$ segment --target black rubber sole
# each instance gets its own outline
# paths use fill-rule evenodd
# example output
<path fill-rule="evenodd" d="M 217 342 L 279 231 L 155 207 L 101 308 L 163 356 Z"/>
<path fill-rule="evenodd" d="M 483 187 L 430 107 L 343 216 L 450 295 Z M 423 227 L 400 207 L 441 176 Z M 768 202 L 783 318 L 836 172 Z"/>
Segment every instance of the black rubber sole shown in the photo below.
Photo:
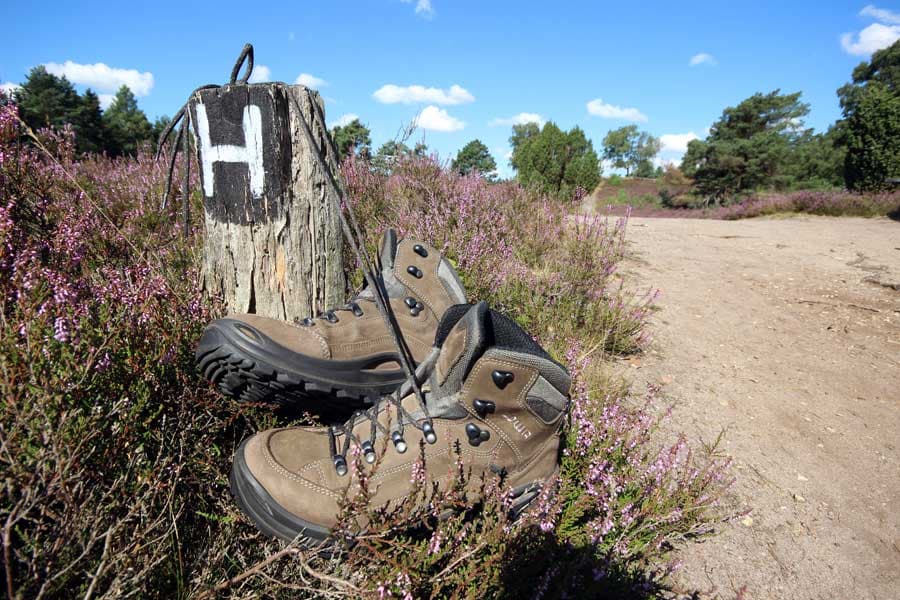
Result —
<path fill-rule="evenodd" d="M 253 476 L 248 467 L 244 458 L 245 439 L 237 449 L 229 480 L 231 492 L 238 506 L 242 511 L 264 535 L 290 542 L 296 539 L 299 546 L 309 548 L 318 547 L 326 550 L 335 546 L 336 541 L 329 538 L 330 534 L 329 528 L 306 521 L 287 511 L 276 502 Z M 543 487 L 542 483 L 530 483 L 515 488 L 512 493 L 513 502 L 510 513 L 513 520 L 517 519 L 522 513 L 539 495 Z M 439 518 L 444 518 L 450 515 L 443 515 Z"/>
<path fill-rule="evenodd" d="M 395 354 L 382 354 L 349 361 L 331 361 L 298 354 L 275 343 L 260 332 L 245 323 L 229 319 L 220 319 L 211 323 L 203 333 L 195 354 L 196 364 L 201 373 L 224 394 L 244 402 L 265 402 L 306 409 L 315 413 L 341 411 L 349 412 L 371 405 L 383 395 L 393 392 L 405 379 L 401 370 L 373 371 L 376 365 L 396 359 Z"/>

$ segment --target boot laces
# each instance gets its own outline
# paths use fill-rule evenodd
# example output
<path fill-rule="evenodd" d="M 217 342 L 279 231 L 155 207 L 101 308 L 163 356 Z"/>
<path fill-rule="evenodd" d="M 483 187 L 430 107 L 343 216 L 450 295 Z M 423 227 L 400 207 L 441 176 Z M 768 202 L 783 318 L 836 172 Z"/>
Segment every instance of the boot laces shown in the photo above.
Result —
<path fill-rule="evenodd" d="M 372 464 L 376 461 L 375 444 L 379 433 L 390 438 L 396 450 L 401 454 L 406 452 L 408 445 L 404 437 L 405 426 L 410 426 L 422 432 L 425 439 L 430 445 L 438 441 L 424 398 L 414 395 L 420 409 L 426 417 L 418 419 L 403 406 L 402 400 L 409 396 L 410 381 L 408 381 L 394 392 L 382 397 L 381 401 L 368 409 L 354 412 L 343 425 L 332 425 L 328 427 L 329 445 L 333 463 L 338 474 L 342 476 L 348 472 L 347 455 L 353 442 L 360 449 L 366 462 Z M 419 365 L 414 377 L 415 381 L 425 381 L 429 377 L 438 353 L 434 352 Z M 391 431 L 377 419 L 382 410 L 389 410 L 392 405 L 395 409 L 396 423 Z M 354 431 L 357 424 L 369 420 L 371 425 L 368 437 L 359 437 Z"/>

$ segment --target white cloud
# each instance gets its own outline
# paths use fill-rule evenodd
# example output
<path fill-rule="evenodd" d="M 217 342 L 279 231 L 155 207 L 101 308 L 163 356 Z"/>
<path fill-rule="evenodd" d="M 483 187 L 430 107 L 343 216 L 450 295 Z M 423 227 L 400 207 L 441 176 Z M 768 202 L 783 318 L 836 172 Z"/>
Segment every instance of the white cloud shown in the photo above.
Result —
<path fill-rule="evenodd" d="M 105 110 L 111 105 L 115 98 L 115 94 L 99 94 L 98 97 L 100 103 L 101 109 Z"/>
<path fill-rule="evenodd" d="M 89 64 L 81 64 L 68 60 L 61 64 L 50 62 L 43 64 L 47 71 L 55 76 L 64 76 L 71 82 L 84 85 L 105 92 L 114 92 L 125 84 L 137 97 L 148 96 L 154 85 L 154 75 L 149 72 L 140 72 L 134 69 L 113 68 L 103 63 Z"/>
<path fill-rule="evenodd" d="M 617 119 L 638 122 L 647 122 L 647 117 L 636 108 L 624 108 L 610 104 L 604 103 L 601 98 L 597 98 L 588 102 L 587 107 L 588 112 L 592 115 L 604 118 Z"/>
<path fill-rule="evenodd" d="M 860 16 L 869 16 L 880 22 L 900 25 L 900 13 L 896 13 L 886 9 L 879 9 L 872 5 L 867 5 L 859 12 Z"/>
<path fill-rule="evenodd" d="M 446 132 L 458 131 L 466 127 L 464 122 L 449 115 L 446 110 L 433 105 L 429 105 L 417 116 L 414 123 L 416 127 L 426 130 Z"/>
<path fill-rule="evenodd" d="M 541 126 L 547 121 L 539 114 L 523 112 L 508 118 L 497 118 L 493 119 L 489 122 L 489 126 L 493 127 L 498 126 L 510 126 L 528 123 L 536 123 Z"/>
<path fill-rule="evenodd" d="M 260 64 L 254 65 L 254 67 L 249 79 L 249 83 L 262 83 L 271 81 L 271 69 L 267 66 Z"/>
<path fill-rule="evenodd" d="M 318 89 L 322 87 L 326 87 L 328 85 L 327 81 L 308 73 L 302 73 L 295 79 L 295 84 L 302 85 L 312 89 Z"/>
<path fill-rule="evenodd" d="M 359 118 L 359 115 L 352 113 L 347 113 L 342 115 L 338 120 L 330 124 L 329 127 L 333 128 L 337 126 L 343 127 L 349 124 L 355 120 Z"/>
<path fill-rule="evenodd" d="M 20 88 L 20 86 L 14 83 L 10 82 L 7 82 L 0 84 L 0 89 L 7 95 L 11 96 L 14 91 Z"/>
<path fill-rule="evenodd" d="M 705 52 L 703 53 L 699 53 L 691 57 L 689 64 L 691 66 L 696 66 L 700 65 L 707 64 L 714 67 L 717 63 L 716 59 L 710 54 Z"/>
<path fill-rule="evenodd" d="M 689 132 L 684 134 L 665 134 L 660 136 L 661 150 L 662 154 L 668 152 L 683 155 L 687 150 L 688 143 L 693 140 L 699 139 L 697 135 L 693 132 Z"/>
<path fill-rule="evenodd" d="M 855 42 L 853 33 L 846 33 L 841 36 L 841 46 L 848 54 L 859 56 L 866 55 L 870 55 L 878 50 L 888 47 L 900 38 L 900 26 L 886 25 L 875 23 L 865 28 L 857 34 Z"/>
<path fill-rule="evenodd" d="M 373 98 L 379 102 L 387 104 L 401 103 L 405 104 L 420 103 L 428 103 L 444 105 L 456 105 L 475 101 L 474 96 L 461 86 L 454 84 L 447 91 L 439 88 L 427 88 L 421 85 L 399 86 L 392 84 L 386 84 L 373 93 Z"/>
<path fill-rule="evenodd" d="M 670 164 L 678 165 L 686 151 L 689 142 L 700 138 L 693 131 L 681 134 L 665 134 L 660 137 L 660 153 L 653 160 L 654 166 L 659 166 L 664 167 Z"/>
<path fill-rule="evenodd" d="M 431 3 L 431 0 L 417 0 L 415 6 L 415 14 L 423 17 L 424 18 L 431 18 L 434 14 L 434 10 Z M 413 2 L 413 0 L 401 0 L 404 4 L 409 4 Z"/>
<path fill-rule="evenodd" d="M 866 27 L 857 33 L 845 33 L 841 35 L 840 40 L 843 50 L 851 55 L 862 56 L 871 55 L 876 51 L 890 46 L 900 38 L 900 14 L 884 9 L 879 9 L 872 5 L 867 5 L 860 11 L 859 15 L 874 18 L 877 22 Z"/>

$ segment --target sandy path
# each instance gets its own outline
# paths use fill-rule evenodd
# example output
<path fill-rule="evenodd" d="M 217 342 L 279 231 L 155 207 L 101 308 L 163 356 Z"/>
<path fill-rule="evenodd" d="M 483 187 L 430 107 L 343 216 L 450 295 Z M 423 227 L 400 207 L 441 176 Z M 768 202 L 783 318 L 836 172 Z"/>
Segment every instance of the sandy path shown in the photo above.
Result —
<path fill-rule="evenodd" d="M 737 482 L 732 500 L 751 509 L 750 518 L 724 527 L 720 535 L 700 544 L 690 544 L 680 553 L 685 563 L 678 582 L 687 589 L 702 589 L 701 597 L 731 598 L 745 584 L 750 598 L 900 598 L 900 223 L 884 219 L 798 217 L 727 222 L 702 220 L 632 219 L 628 235 L 633 253 L 627 264 L 640 280 L 661 288 L 662 294 L 652 328 L 655 339 L 650 352 L 628 365 L 634 380 L 659 383 L 675 405 L 673 428 L 708 441 L 726 429 L 724 450 L 735 458 Z"/>

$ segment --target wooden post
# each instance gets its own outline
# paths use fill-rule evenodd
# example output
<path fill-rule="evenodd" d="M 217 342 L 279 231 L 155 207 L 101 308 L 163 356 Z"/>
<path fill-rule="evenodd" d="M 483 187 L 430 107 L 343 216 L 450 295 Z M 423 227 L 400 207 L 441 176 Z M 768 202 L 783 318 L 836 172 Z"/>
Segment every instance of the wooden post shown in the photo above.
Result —
<path fill-rule="evenodd" d="M 196 91 L 189 100 L 190 122 L 196 141 L 205 213 L 206 235 L 203 266 L 204 291 L 224 299 L 228 312 L 248 312 L 290 321 L 303 318 L 344 301 L 345 281 L 341 258 L 341 234 L 335 192 L 314 153 L 321 152 L 332 173 L 337 174 L 337 157 L 331 152 L 320 94 L 299 85 L 269 84 L 236 84 Z M 312 147 L 300 119 L 306 119 L 317 147 Z"/>

